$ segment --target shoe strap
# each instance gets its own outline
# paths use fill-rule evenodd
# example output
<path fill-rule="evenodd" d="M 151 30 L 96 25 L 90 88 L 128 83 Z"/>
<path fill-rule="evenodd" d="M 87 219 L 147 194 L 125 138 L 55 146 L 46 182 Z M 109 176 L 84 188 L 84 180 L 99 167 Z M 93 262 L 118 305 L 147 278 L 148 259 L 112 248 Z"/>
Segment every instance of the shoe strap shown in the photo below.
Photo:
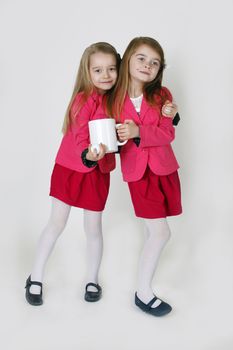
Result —
<path fill-rule="evenodd" d="M 26 282 L 26 287 L 25 288 L 29 287 L 33 285 L 36 285 L 41 287 L 42 289 L 42 283 L 37 281 L 31 281 L 31 280 L 29 277 L 28 280 Z"/>
<path fill-rule="evenodd" d="M 30 285 L 36 285 L 42 287 L 42 283 L 37 281 L 32 281 L 31 280 Z"/>
<path fill-rule="evenodd" d="M 93 287 L 97 288 L 98 291 L 102 290 L 101 289 L 101 287 L 97 284 L 91 282 L 87 284 L 86 287 L 86 292 L 89 286 L 93 286 Z"/>
<path fill-rule="evenodd" d="M 155 296 L 156 297 L 152 298 L 148 304 L 146 304 L 148 308 L 152 308 L 151 307 L 158 298 Z"/>

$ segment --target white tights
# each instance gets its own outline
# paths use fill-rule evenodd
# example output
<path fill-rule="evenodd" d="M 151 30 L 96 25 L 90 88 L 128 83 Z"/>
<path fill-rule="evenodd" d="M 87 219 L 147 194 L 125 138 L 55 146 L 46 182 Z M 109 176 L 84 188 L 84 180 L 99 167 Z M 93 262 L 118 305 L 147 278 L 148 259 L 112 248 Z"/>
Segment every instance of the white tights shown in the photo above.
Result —
<path fill-rule="evenodd" d="M 58 199 L 52 197 L 52 206 L 50 218 L 40 237 L 38 244 L 34 263 L 31 275 L 31 280 L 43 282 L 44 271 L 46 263 L 51 253 L 58 238 L 65 228 L 69 215 L 71 207 Z M 98 283 L 98 274 L 102 256 L 103 249 L 102 226 L 102 212 L 84 210 L 84 228 L 87 240 L 87 266 L 86 283 L 91 282 Z M 34 285 L 30 287 L 30 292 L 36 294 L 40 293 L 40 287 Z M 92 286 L 88 290 L 95 290 Z"/>
<path fill-rule="evenodd" d="M 139 263 L 138 279 L 137 288 L 137 295 L 144 303 L 148 303 L 154 296 L 153 291 L 151 286 L 154 273 L 158 264 L 159 258 L 162 251 L 165 245 L 170 237 L 170 230 L 166 219 L 164 217 L 160 219 L 144 219 L 145 223 L 146 232 L 146 236 L 144 246 L 141 255 Z M 157 305 L 153 305 L 158 306 L 158 301 L 156 301 Z"/>

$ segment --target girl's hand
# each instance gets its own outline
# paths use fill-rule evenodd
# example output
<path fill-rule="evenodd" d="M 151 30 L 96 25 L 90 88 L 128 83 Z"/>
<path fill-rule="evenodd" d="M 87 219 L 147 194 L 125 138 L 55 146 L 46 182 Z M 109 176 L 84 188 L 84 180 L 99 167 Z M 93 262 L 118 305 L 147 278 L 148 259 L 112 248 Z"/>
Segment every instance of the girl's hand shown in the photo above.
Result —
<path fill-rule="evenodd" d="M 117 132 L 119 139 L 121 142 L 132 138 L 139 137 L 139 128 L 135 123 L 133 120 L 125 120 L 123 124 L 118 127 L 117 128 Z"/>
<path fill-rule="evenodd" d="M 86 155 L 86 159 L 89 160 L 93 161 L 97 161 L 101 159 L 105 156 L 107 149 L 105 145 L 101 143 L 99 145 L 99 153 L 96 152 L 96 149 L 92 150 L 91 145 L 89 145 L 88 149 L 88 153 Z"/>
<path fill-rule="evenodd" d="M 165 117 L 169 117 L 173 119 L 177 112 L 178 112 L 178 108 L 176 104 L 171 102 L 168 99 L 163 106 L 162 109 L 162 115 Z"/>

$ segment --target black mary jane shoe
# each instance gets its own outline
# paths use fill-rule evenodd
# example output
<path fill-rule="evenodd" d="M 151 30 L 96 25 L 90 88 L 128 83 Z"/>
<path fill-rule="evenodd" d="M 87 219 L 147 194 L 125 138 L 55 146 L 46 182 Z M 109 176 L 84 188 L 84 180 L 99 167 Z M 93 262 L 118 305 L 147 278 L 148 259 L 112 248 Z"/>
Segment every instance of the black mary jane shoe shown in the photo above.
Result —
<path fill-rule="evenodd" d="M 89 302 L 94 302 L 99 301 L 102 295 L 102 289 L 98 284 L 92 283 L 88 283 L 85 288 L 85 294 L 84 299 Z M 97 291 L 88 291 L 88 287 L 91 286 L 96 287 Z"/>
<path fill-rule="evenodd" d="M 30 275 L 26 281 L 26 287 L 25 285 L 26 290 L 25 297 L 29 304 L 36 306 L 42 305 L 43 304 L 42 293 L 42 283 L 37 281 L 31 281 L 31 277 Z M 30 292 L 30 288 L 32 285 L 36 285 L 41 287 L 41 289 L 40 294 L 34 294 Z"/>
<path fill-rule="evenodd" d="M 165 315 L 171 312 L 172 308 L 169 304 L 165 302 L 160 299 L 158 299 L 162 301 L 161 302 L 157 307 L 151 307 L 158 298 L 155 295 L 150 301 L 148 304 L 143 303 L 138 297 L 136 292 L 135 295 L 135 304 L 143 311 L 154 316 L 160 317 Z"/>

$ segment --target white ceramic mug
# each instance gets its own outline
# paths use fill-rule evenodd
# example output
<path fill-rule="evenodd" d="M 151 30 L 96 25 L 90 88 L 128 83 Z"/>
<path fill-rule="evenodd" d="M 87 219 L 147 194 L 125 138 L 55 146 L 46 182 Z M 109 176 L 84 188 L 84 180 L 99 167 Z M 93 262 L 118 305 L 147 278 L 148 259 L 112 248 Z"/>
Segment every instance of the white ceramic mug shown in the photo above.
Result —
<path fill-rule="evenodd" d="M 115 119 L 111 118 L 105 118 L 103 119 L 99 119 L 93 120 L 88 122 L 90 137 L 90 141 L 92 145 L 92 151 L 94 148 L 98 154 L 99 152 L 99 145 L 100 143 L 104 144 L 107 148 L 107 149 L 106 153 L 110 153 L 115 152 L 118 150 L 118 146 L 120 145 L 124 145 L 127 141 L 121 142 L 117 140 L 116 126 Z M 117 124 L 118 127 L 121 124 Z"/>

